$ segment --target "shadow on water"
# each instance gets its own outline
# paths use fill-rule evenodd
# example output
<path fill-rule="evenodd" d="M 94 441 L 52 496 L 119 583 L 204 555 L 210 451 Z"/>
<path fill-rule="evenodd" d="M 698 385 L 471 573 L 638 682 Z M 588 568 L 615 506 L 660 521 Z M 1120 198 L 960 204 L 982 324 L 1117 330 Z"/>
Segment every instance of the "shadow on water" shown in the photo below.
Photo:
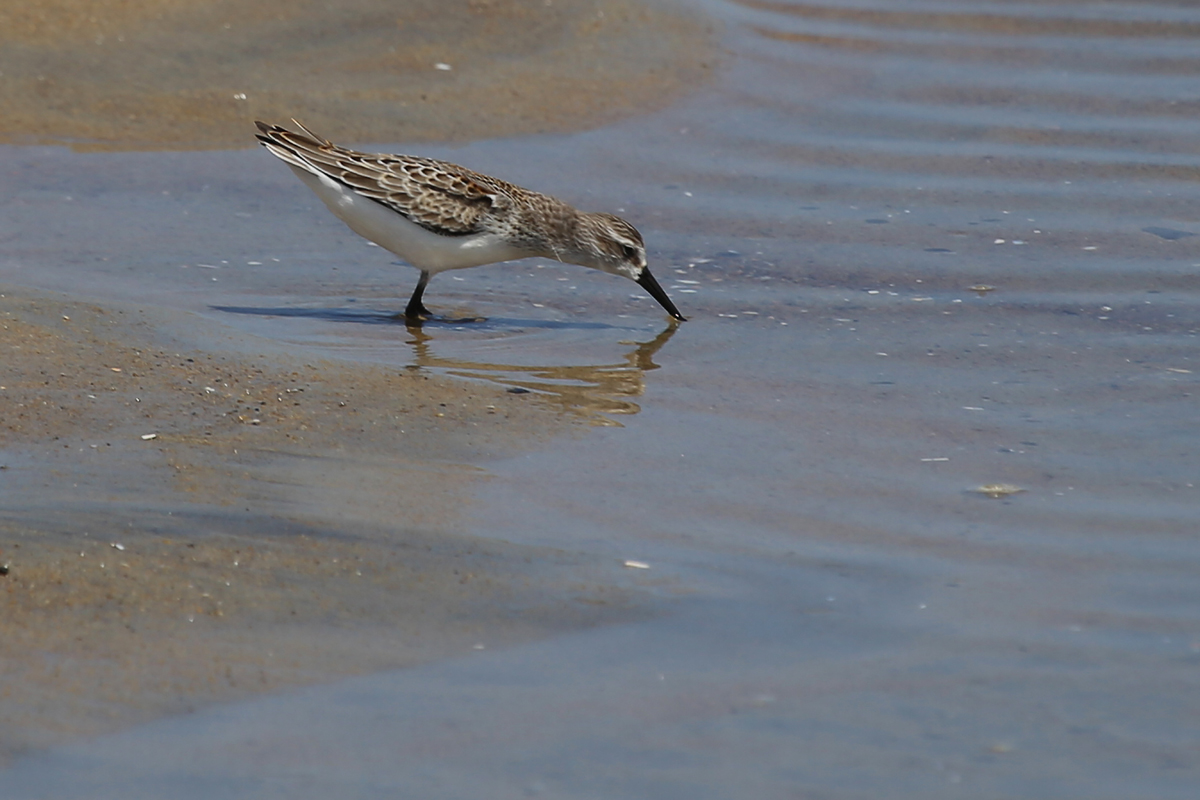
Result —
<path fill-rule="evenodd" d="M 268 317 L 302 318 L 345 323 L 354 323 L 368 325 L 401 325 L 411 328 L 415 326 L 401 314 L 387 311 L 337 308 L 255 307 L 229 306 L 209 306 L 212 310 L 226 313 Z M 603 323 L 505 318 L 439 318 L 424 320 L 419 327 L 438 327 L 470 325 L 473 330 L 492 331 L 509 330 L 515 328 L 529 328 L 551 330 L 581 330 L 614 329 L 614 326 Z"/>
<path fill-rule="evenodd" d="M 428 331 L 466 325 L 477 331 L 502 330 L 509 331 L 517 328 L 555 330 L 614 329 L 610 324 L 537 320 L 492 319 L 467 321 L 429 320 L 419 324 L 408 323 L 402 316 L 380 311 L 319 308 L 213 307 L 214 310 L 230 313 L 285 317 L 297 317 L 372 325 L 404 325 L 410 337 L 405 343 L 413 347 L 413 359 L 408 368 L 413 370 L 426 369 L 467 379 L 484 381 L 501 386 L 513 393 L 533 393 L 565 412 L 582 417 L 594 425 L 619 427 L 620 423 L 607 416 L 637 414 L 642 408 L 629 398 L 640 397 L 645 391 L 645 373 L 660 368 L 653 358 L 674 335 L 680 325 L 672 321 L 653 339 L 643 342 L 623 341 L 621 346 L 632 347 L 619 362 L 594 364 L 539 365 L 535 366 L 477 361 L 437 356 L 433 350 L 435 337 Z"/>

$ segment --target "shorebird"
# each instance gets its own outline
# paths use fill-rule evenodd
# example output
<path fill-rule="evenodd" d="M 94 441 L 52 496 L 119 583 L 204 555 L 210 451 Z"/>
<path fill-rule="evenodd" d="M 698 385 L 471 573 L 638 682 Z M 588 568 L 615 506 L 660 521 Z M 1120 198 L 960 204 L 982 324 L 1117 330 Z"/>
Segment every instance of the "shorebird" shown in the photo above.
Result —
<path fill-rule="evenodd" d="M 582 212 L 557 199 L 444 161 L 405 155 L 370 154 L 339 147 L 293 119 L 300 132 L 259 121 L 257 138 L 272 154 L 283 160 L 335 215 L 357 233 L 400 257 L 421 272 L 419 280 L 403 314 L 410 322 L 434 316 L 423 304 L 423 295 L 430 278 L 439 272 L 531 257 L 545 257 L 629 278 L 639 284 L 677 321 L 684 318 L 648 269 L 642 236 L 630 223 L 612 214 Z"/>

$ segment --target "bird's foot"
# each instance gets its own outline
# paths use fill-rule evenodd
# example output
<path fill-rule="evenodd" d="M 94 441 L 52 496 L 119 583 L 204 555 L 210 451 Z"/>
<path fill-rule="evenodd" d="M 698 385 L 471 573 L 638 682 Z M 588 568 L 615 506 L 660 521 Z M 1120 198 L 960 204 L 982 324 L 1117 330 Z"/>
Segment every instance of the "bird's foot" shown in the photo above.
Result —
<path fill-rule="evenodd" d="M 393 319 L 402 320 L 410 324 L 419 324 L 424 321 L 434 319 L 435 315 L 422 304 L 410 304 L 404 311 L 393 315 Z"/>
<path fill-rule="evenodd" d="M 447 324 L 481 323 L 486 321 L 487 317 L 447 317 L 436 315 L 423 306 L 415 308 L 409 307 L 403 312 L 393 315 L 393 319 L 402 321 L 411 326 L 418 326 L 426 322 L 433 322 Z"/>

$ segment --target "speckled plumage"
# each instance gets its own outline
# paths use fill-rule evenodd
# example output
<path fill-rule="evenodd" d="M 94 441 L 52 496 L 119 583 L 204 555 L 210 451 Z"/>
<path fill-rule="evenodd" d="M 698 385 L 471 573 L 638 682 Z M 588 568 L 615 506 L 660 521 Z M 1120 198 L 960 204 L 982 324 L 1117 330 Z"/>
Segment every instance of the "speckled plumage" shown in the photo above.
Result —
<path fill-rule="evenodd" d="M 395 253 L 421 271 L 421 278 L 405 313 L 412 319 L 431 316 L 421 301 L 428 278 L 437 272 L 538 255 L 593 268 L 638 281 L 675 319 L 684 319 L 646 268 L 645 247 L 639 232 L 625 220 L 610 214 L 581 212 L 559 200 L 444 161 L 405 155 L 368 154 L 343 148 L 319 137 L 297 122 L 302 133 L 257 121 L 258 138 L 269 151 L 287 163 L 339 218 L 360 234 Z"/>

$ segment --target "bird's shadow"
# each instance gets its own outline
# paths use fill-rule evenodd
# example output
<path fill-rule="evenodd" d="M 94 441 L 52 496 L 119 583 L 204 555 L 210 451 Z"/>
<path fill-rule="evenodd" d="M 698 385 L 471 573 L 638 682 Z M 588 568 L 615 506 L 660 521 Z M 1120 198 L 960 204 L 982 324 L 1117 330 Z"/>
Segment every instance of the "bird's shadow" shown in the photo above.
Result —
<path fill-rule="evenodd" d="M 466 324 L 477 330 L 502 330 L 518 328 L 526 329 L 530 328 L 576 330 L 611 330 L 617 327 L 606 323 L 575 321 L 562 321 L 493 317 L 486 318 L 474 317 L 463 318 L 437 317 L 421 320 L 412 320 L 394 312 L 364 309 L 329 308 L 264 307 L 221 306 L 209 306 L 212 310 L 226 313 L 268 317 L 289 317 L 368 325 L 398 325 L 408 329 L 430 327 L 460 327 Z"/>

